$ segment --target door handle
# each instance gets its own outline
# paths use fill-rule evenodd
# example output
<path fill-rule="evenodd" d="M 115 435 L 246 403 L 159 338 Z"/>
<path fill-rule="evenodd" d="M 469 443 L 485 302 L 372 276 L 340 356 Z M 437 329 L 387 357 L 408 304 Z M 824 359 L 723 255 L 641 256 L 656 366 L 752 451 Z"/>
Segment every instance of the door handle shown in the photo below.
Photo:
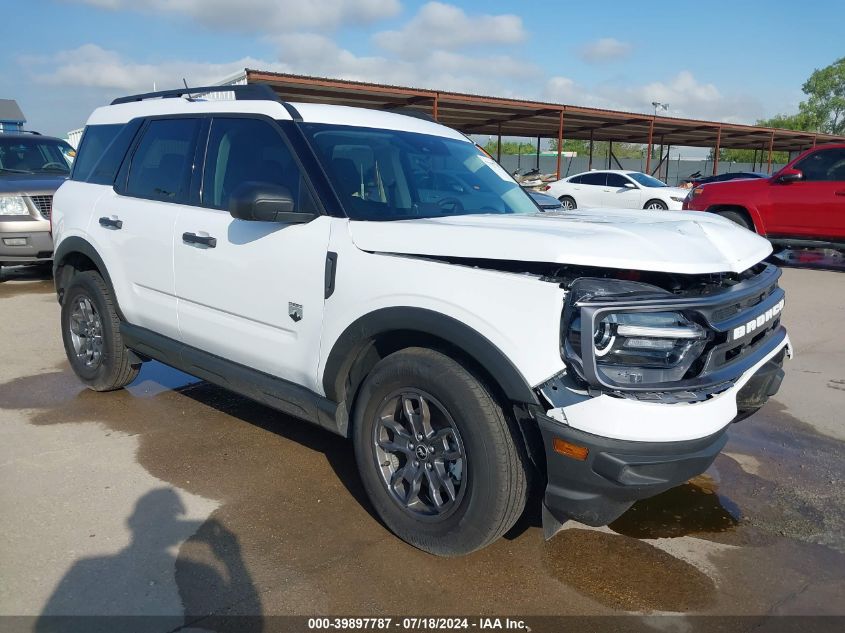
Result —
<path fill-rule="evenodd" d="M 215 248 L 218 241 L 214 237 L 198 235 L 192 232 L 185 232 L 182 236 L 183 242 L 189 244 L 195 244 L 207 246 L 209 248 Z"/>
<path fill-rule="evenodd" d="M 122 220 L 115 218 L 103 217 L 99 217 L 99 224 L 106 228 L 121 229 L 123 225 Z"/>

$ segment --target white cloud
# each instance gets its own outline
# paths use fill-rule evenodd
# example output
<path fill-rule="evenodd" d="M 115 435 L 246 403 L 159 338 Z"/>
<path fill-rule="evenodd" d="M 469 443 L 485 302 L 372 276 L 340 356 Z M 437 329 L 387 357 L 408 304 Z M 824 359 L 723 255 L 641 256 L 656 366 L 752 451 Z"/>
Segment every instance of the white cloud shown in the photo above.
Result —
<path fill-rule="evenodd" d="M 764 108 L 757 99 L 744 95 L 723 95 L 714 84 L 699 82 L 690 71 L 684 70 L 667 80 L 632 86 L 620 85 L 619 81 L 591 86 L 580 85 L 568 78 L 558 76 L 549 78 L 545 84 L 543 96 L 546 100 L 571 104 L 653 114 L 652 102 L 657 101 L 670 105 L 666 115 L 738 123 L 750 123 L 764 115 Z"/>
<path fill-rule="evenodd" d="M 359 24 L 368 24 L 397 15 L 401 8 L 399 0 L 141 0 L 74 0 L 100 8 L 115 10 L 128 9 L 163 14 L 183 16 L 211 28 L 249 33 L 265 33 L 290 32 L 301 29 L 330 30 L 344 25 Z"/>
<path fill-rule="evenodd" d="M 247 67 L 265 68 L 269 70 L 286 70 L 281 64 L 247 57 L 227 63 L 212 63 L 174 60 L 156 64 L 129 62 L 116 52 L 102 48 L 94 44 L 87 44 L 74 49 L 63 51 L 51 56 L 24 57 L 20 60 L 31 72 L 35 82 L 49 85 L 99 89 L 125 93 L 152 90 L 155 83 L 160 89 L 180 86 L 184 77 L 190 85 L 208 85 Z"/>
<path fill-rule="evenodd" d="M 526 36 L 521 17 L 512 14 L 492 15 L 469 15 L 459 7 L 439 2 L 430 2 L 421 7 L 416 15 L 399 30 L 384 31 L 376 34 L 373 39 L 378 46 L 406 58 L 411 58 L 432 49 L 451 50 L 480 45 L 488 46 L 516 44 L 524 40 Z"/>
<path fill-rule="evenodd" d="M 619 41 L 613 38 L 602 38 L 586 44 L 579 49 L 579 56 L 585 61 L 592 64 L 614 61 L 628 56 L 633 48 L 629 43 Z"/>

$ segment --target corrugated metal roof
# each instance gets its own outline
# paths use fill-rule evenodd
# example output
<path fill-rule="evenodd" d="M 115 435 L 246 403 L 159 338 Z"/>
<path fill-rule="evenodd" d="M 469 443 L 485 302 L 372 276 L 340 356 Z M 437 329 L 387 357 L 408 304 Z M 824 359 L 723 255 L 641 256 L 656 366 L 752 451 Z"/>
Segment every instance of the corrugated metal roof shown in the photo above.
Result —
<path fill-rule="evenodd" d="M 557 138 L 563 116 L 563 137 L 569 139 L 646 143 L 702 147 L 738 148 L 779 151 L 799 151 L 820 143 L 845 142 L 845 137 L 714 121 L 708 121 L 602 109 L 565 104 L 400 86 L 246 69 L 247 83 L 269 83 L 284 100 L 325 103 L 392 110 L 403 109 L 428 113 L 444 124 L 466 133 L 514 136 Z"/>

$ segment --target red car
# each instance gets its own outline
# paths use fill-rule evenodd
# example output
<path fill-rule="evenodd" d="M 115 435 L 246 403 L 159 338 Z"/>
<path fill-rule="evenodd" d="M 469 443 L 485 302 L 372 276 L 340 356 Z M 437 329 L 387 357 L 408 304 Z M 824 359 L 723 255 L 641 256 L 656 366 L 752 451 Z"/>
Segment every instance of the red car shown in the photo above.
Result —
<path fill-rule="evenodd" d="M 683 209 L 716 213 L 758 233 L 778 245 L 815 247 L 823 245 L 845 250 L 845 144 L 832 144 L 814 148 L 801 154 L 782 169 L 769 178 L 710 183 L 693 188 L 683 202 Z"/>

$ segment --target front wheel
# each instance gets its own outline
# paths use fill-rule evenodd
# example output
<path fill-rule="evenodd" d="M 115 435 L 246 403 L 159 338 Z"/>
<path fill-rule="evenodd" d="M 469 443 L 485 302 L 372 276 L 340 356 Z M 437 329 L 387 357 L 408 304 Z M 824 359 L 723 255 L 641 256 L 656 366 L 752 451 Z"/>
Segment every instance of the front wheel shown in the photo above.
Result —
<path fill-rule="evenodd" d="M 441 556 L 462 555 L 484 547 L 500 537 L 515 523 L 524 509 L 527 493 L 527 474 L 523 448 L 505 414 L 485 386 L 458 362 L 434 350 L 410 347 L 390 355 L 376 365 L 360 389 L 354 415 L 353 440 L 357 464 L 366 492 L 381 519 L 393 533 L 417 548 Z"/>
<path fill-rule="evenodd" d="M 133 381 L 139 372 L 140 363 L 133 363 L 129 351 L 124 345 L 119 329 L 119 320 L 110 291 L 101 276 L 96 271 L 83 271 L 74 275 L 64 295 L 61 312 L 61 327 L 65 351 L 71 367 L 82 382 L 95 391 L 108 391 L 121 388 Z"/>
<path fill-rule="evenodd" d="M 731 221 L 743 228 L 754 231 L 753 227 L 745 216 L 739 212 L 731 210 L 717 211 L 716 214 Z"/>
<path fill-rule="evenodd" d="M 576 201 L 571 196 L 565 195 L 559 198 L 563 210 L 573 210 L 577 208 Z"/>
<path fill-rule="evenodd" d="M 661 200 L 655 199 L 648 201 L 644 207 L 644 209 L 649 210 L 668 210 L 668 205 Z"/>

